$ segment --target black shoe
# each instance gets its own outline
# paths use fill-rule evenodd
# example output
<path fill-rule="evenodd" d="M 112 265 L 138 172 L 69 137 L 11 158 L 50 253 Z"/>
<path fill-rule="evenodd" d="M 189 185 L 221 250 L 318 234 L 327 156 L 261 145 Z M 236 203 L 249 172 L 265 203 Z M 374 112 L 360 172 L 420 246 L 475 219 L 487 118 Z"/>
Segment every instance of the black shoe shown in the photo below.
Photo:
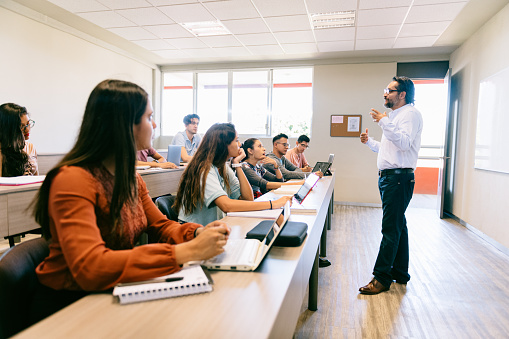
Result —
<path fill-rule="evenodd" d="M 319 258 L 319 266 L 320 268 L 327 267 L 331 265 L 331 262 L 328 260 L 323 258 Z"/>

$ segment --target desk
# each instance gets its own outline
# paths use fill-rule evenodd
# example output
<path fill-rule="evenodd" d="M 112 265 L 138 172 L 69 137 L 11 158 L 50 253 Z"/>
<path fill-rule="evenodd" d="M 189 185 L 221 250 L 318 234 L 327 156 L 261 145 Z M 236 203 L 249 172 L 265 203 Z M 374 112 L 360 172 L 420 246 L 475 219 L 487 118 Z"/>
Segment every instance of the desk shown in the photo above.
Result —
<path fill-rule="evenodd" d="M 322 178 L 306 199 L 320 207 L 316 215 L 292 215 L 289 220 L 306 222 L 308 226 L 308 235 L 302 246 L 293 248 L 273 247 L 256 272 L 225 272 L 213 271 L 214 291 L 210 293 L 124 305 L 117 304 L 110 293 L 89 295 L 19 334 L 16 338 L 179 338 L 291 338 L 294 332 L 312 269 L 318 270 L 317 261 L 317 252 L 320 239 L 329 210 L 329 203 L 334 185 L 334 176 Z M 226 217 L 224 220 L 228 225 L 238 227 L 233 233 L 238 237 L 242 237 L 261 220 L 253 218 Z"/>
<path fill-rule="evenodd" d="M 18 186 L 0 186 L 0 239 L 8 236 L 12 236 L 40 228 L 31 215 L 31 211 L 26 211 L 38 191 L 41 183 Z M 185 167 L 181 167 L 177 169 L 163 169 L 139 171 L 145 182 L 152 198 L 167 194 L 174 193 L 178 190 L 178 186 L 180 179 Z"/>

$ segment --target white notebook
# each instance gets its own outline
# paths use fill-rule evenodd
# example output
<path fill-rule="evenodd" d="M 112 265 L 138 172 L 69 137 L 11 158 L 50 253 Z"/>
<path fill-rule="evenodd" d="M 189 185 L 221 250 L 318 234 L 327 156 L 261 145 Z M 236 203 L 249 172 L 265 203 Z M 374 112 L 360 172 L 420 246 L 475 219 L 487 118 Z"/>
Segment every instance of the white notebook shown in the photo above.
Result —
<path fill-rule="evenodd" d="M 212 284 L 212 280 L 204 271 L 200 265 L 193 265 L 185 267 L 180 271 L 169 275 L 150 280 L 134 283 L 117 284 L 113 291 L 113 295 L 119 298 L 120 304 L 127 304 L 145 301 L 202 293 L 213 291 Z M 175 281 L 166 282 L 166 280 L 171 280 L 173 279 L 179 279 Z"/>

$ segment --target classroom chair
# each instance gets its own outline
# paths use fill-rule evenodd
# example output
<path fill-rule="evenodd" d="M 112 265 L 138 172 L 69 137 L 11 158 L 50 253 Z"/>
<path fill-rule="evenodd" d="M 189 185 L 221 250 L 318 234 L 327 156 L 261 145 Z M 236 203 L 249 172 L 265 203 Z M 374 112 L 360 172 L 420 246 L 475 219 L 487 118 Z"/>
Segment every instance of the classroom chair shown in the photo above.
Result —
<path fill-rule="evenodd" d="M 155 202 L 156 206 L 159 208 L 161 212 L 167 216 L 170 220 L 178 221 L 178 212 L 173 209 L 173 205 L 175 201 L 176 196 L 170 195 L 168 196 L 162 196 L 156 199 Z"/>

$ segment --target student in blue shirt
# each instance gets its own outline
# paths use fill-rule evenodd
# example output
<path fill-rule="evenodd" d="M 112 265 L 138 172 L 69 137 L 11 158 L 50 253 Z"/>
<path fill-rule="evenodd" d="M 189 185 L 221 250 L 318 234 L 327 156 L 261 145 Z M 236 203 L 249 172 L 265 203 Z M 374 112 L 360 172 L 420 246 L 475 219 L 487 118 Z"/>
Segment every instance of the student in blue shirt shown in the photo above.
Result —
<path fill-rule="evenodd" d="M 181 156 L 182 162 L 190 162 L 198 147 L 202 139 L 202 137 L 197 133 L 200 117 L 196 114 L 189 114 L 184 117 L 183 121 L 185 125 L 185 131 L 178 132 L 174 137 L 171 144 L 174 145 L 178 145 L 182 146 Z"/>

